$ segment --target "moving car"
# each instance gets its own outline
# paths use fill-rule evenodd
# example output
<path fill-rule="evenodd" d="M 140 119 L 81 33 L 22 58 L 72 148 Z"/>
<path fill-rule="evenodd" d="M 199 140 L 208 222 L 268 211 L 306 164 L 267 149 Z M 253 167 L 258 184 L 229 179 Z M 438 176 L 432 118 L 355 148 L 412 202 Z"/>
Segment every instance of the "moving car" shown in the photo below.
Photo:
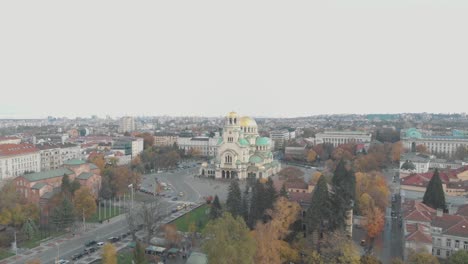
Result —
<path fill-rule="evenodd" d="M 90 247 L 96 244 L 97 242 L 93 240 L 92 240 L 90 241 L 89 241 L 86 243 L 85 244 L 86 247 Z"/>
<path fill-rule="evenodd" d="M 98 246 L 100 247 L 104 245 L 104 242 L 98 242 L 97 245 Z"/>

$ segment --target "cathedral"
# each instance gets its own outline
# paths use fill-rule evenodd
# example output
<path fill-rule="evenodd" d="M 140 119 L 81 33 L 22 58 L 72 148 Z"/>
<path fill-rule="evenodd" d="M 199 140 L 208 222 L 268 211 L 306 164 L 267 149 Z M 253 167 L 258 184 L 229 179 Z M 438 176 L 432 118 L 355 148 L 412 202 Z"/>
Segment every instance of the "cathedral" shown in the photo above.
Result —
<path fill-rule="evenodd" d="M 217 152 L 215 160 L 210 163 L 203 163 L 199 173 L 203 176 L 210 176 L 219 179 L 229 179 L 266 178 L 275 174 L 280 171 L 280 164 L 273 159 L 271 140 L 266 137 L 259 137 L 257 125 L 255 120 L 249 117 L 239 117 L 237 113 L 231 112 L 225 118 L 223 132 L 217 143 Z"/>

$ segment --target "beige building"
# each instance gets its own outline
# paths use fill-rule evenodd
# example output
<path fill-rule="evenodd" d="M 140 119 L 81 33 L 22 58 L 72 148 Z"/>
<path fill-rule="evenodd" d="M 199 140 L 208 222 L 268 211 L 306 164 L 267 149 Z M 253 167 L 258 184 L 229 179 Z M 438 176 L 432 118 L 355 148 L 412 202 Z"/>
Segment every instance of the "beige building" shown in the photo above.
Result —
<path fill-rule="evenodd" d="M 0 147 L 0 180 L 11 178 L 24 174 L 24 172 L 36 172 L 40 171 L 40 154 L 38 149 L 34 145 L 30 144 L 2 144 Z"/>
<path fill-rule="evenodd" d="M 257 124 L 254 119 L 247 117 L 240 117 L 236 112 L 231 112 L 225 118 L 225 123 L 222 136 L 218 141 L 218 147 L 215 162 L 210 166 L 207 164 L 203 164 L 200 170 L 200 175 L 208 175 L 207 171 L 215 171 L 215 178 L 222 179 L 249 179 L 267 178 L 277 173 L 280 169 L 280 165 L 277 161 L 273 160 L 273 155 L 271 151 L 271 139 L 259 136 Z"/>
<path fill-rule="evenodd" d="M 61 167 L 65 161 L 76 159 L 82 159 L 82 151 L 81 146 L 69 143 L 61 144 L 45 143 L 43 144 L 39 144 L 35 146 L 40 150 L 41 164 L 41 171 L 57 169 Z"/>
<path fill-rule="evenodd" d="M 329 143 L 336 147 L 343 144 L 352 143 L 360 143 L 369 144 L 372 138 L 372 134 L 364 132 L 356 131 L 327 131 L 323 133 L 317 133 L 315 136 L 315 144 Z"/>
<path fill-rule="evenodd" d="M 5 144 L 19 144 L 21 143 L 21 139 L 17 137 L 4 137 L 0 136 L 0 145 Z"/>
<path fill-rule="evenodd" d="M 154 145 L 157 146 L 173 146 L 175 142 L 176 144 L 177 142 L 178 136 L 174 134 L 158 134 L 154 135 Z"/>
<path fill-rule="evenodd" d="M 407 130 L 401 132 L 401 141 L 403 142 L 403 146 L 408 150 L 415 151 L 417 145 L 423 145 L 432 153 L 442 153 L 447 154 L 450 156 L 454 153 L 459 146 L 463 146 L 468 147 L 468 136 L 466 132 L 456 130 L 452 131 L 452 135 L 433 135 L 430 133 L 421 131 L 415 128 L 411 128 Z"/>
<path fill-rule="evenodd" d="M 122 117 L 119 122 L 119 130 L 118 128 L 119 133 L 122 133 L 135 131 L 135 122 L 133 117 L 127 116 L 126 117 Z"/>

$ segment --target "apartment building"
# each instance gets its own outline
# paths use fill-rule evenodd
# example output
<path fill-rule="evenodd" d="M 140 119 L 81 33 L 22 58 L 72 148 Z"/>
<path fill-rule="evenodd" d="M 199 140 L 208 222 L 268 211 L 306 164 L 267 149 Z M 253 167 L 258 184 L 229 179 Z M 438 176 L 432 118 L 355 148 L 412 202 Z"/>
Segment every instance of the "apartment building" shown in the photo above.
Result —
<path fill-rule="evenodd" d="M 39 150 L 32 144 L 26 144 L 4 144 L 0 145 L 0 180 L 6 179 L 14 177 L 21 175 L 25 172 L 36 172 L 40 171 L 40 154 Z"/>

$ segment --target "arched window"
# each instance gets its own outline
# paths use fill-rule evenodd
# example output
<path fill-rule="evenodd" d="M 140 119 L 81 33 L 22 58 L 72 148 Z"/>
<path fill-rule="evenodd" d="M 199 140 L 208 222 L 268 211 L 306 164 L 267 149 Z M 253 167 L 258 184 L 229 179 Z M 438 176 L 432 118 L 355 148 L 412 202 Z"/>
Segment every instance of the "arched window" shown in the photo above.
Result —
<path fill-rule="evenodd" d="M 232 118 L 229 118 L 229 123 L 232 124 Z"/>
<path fill-rule="evenodd" d="M 236 124 L 237 120 L 238 119 L 234 118 L 234 124 Z"/>

